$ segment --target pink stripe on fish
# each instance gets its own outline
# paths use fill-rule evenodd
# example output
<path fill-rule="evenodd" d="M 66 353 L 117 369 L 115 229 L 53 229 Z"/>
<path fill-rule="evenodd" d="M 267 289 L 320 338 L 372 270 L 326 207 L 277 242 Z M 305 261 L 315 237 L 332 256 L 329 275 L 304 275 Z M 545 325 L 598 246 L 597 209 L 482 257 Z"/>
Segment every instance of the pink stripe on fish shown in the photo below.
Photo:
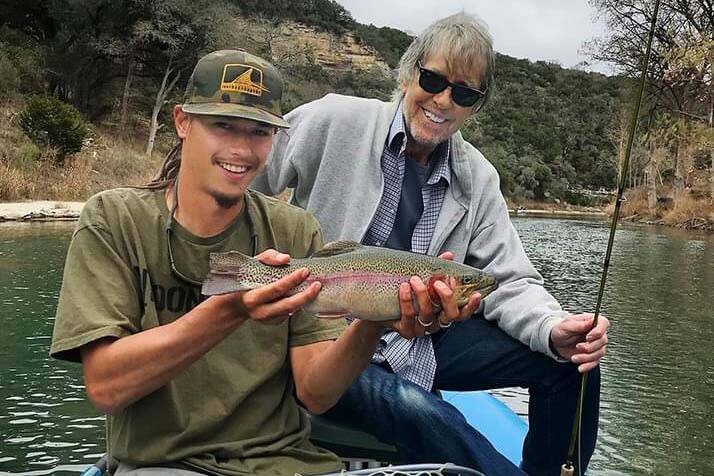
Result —
<path fill-rule="evenodd" d="M 332 273 L 327 275 L 310 275 L 305 281 L 306 284 L 317 281 L 320 281 L 323 285 L 336 284 L 341 284 L 347 282 L 359 282 L 371 284 L 388 283 L 395 283 L 408 282 L 409 277 L 398 275 L 384 273 L 384 274 L 373 273 L 355 272 Z"/>

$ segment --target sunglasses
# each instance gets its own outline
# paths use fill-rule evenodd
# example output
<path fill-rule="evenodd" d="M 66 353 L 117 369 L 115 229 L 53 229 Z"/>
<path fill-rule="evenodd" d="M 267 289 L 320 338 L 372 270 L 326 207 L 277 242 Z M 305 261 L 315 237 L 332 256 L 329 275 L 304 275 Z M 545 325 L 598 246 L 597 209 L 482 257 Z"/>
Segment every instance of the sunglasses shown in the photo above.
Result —
<path fill-rule="evenodd" d="M 428 93 L 433 94 L 437 94 L 443 92 L 447 87 L 451 87 L 451 97 L 455 104 L 464 107 L 471 107 L 484 97 L 486 93 L 480 90 L 451 82 L 444 76 L 428 69 L 424 68 L 420 62 L 418 62 L 419 76 L 419 86 Z"/>

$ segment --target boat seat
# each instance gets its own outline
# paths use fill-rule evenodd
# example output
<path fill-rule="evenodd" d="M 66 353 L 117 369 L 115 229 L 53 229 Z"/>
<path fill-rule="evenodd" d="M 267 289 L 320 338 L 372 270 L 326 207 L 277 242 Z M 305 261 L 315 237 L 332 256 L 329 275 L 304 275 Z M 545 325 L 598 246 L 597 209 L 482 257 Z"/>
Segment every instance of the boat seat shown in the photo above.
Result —
<path fill-rule="evenodd" d="M 311 440 L 315 445 L 329 450 L 337 454 L 344 460 L 373 460 L 383 463 L 400 464 L 404 461 L 399 461 L 397 449 L 392 445 L 383 443 L 371 434 L 332 422 L 319 415 L 310 415 L 312 429 L 311 434 Z"/>
<path fill-rule="evenodd" d="M 349 467 L 351 462 L 357 461 L 365 463 L 371 462 L 370 466 L 375 466 L 375 463 L 390 464 L 400 464 L 404 462 L 398 459 L 398 453 L 394 446 L 380 442 L 371 434 L 331 422 L 320 416 L 310 415 L 312 429 L 311 440 L 315 445 L 329 450 L 337 454 Z M 107 474 L 107 456 L 105 455 L 89 468 L 82 472 L 81 476 L 101 476 Z"/>

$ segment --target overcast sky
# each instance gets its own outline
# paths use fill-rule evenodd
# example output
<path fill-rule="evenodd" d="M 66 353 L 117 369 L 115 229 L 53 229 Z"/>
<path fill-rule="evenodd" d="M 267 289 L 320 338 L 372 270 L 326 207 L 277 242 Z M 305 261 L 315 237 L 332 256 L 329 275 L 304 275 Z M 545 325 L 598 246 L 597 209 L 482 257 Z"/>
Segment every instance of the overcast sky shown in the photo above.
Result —
<path fill-rule="evenodd" d="M 388 0 L 337 0 L 361 23 L 393 27 L 416 35 L 434 20 L 463 10 L 481 17 L 487 24 L 493 37 L 496 51 L 514 57 L 535 60 L 553 60 L 565 67 L 572 67 L 588 58 L 581 53 L 583 42 L 602 35 L 603 27 L 595 22 L 594 12 L 585 0 Z M 593 68 L 603 72 L 610 71 L 605 64 Z"/>

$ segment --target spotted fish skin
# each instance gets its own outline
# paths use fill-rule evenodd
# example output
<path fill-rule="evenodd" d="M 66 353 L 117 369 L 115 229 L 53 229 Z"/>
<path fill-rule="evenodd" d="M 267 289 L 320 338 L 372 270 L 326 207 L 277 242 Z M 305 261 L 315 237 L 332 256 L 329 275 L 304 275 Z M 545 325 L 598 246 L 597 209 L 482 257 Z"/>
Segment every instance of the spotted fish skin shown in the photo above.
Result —
<path fill-rule="evenodd" d="M 209 296 L 253 289 L 273 282 L 302 267 L 310 269 L 310 276 L 300 285 L 291 290 L 291 294 L 301 291 L 313 282 L 320 281 L 322 288 L 317 298 L 304 308 L 308 311 L 325 318 L 352 317 L 375 321 L 399 319 L 400 313 L 398 291 L 400 284 L 409 280 L 411 276 L 418 276 L 427 284 L 434 299 L 438 299 L 432 286 L 434 280 L 452 281 L 457 304 L 461 306 L 465 305 L 471 295 L 477 292 L 484 298 L 498 286 L 494 277 L 476 268 L 431 256 L 384 248 L 367 246 L 351 241 L 330 242 L 322 249 L 308 258 L 290 260 L 287 266 L 270 266 L 238 252 L 214 253 L 210 255 L 210 271 L 203 284 L 202 293 Z"/>

